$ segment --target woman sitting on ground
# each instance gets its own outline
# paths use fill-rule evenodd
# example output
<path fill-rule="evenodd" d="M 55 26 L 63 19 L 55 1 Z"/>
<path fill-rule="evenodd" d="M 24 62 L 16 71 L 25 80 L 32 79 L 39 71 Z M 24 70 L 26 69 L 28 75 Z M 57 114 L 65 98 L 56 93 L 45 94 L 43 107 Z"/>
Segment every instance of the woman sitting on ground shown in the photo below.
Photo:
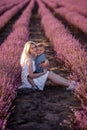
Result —
<path fill-rule="evenodd" d="M 67 90 L 74 90 L 76 87 L 77 86 L 75 81 L 71 81 L 64 78 L 53 72 L 49 70 L 49 72 L 47 69 L 43 69 L 43 72 L 37 73 L 35 73 L 36 68 L 35 64 L 35 60 L 37 52 L 37 45 L 36 43 L 32 41 L 28 41 L 25 45 L 21 56 L 20 62 L 22 69 L 21 77 L 22 83 L 22 85 L 18 88 L 31 88 L 32 90 L 33 86 L 30 82 L 29 83 L 28 77 L 32 79 L 34 83 L 35 89 L 42 90 L 44 90 L 44 85 L 45 87 L 46 82 L 48 79 L 54 83 L 54 84 L 66 87 Z"/>

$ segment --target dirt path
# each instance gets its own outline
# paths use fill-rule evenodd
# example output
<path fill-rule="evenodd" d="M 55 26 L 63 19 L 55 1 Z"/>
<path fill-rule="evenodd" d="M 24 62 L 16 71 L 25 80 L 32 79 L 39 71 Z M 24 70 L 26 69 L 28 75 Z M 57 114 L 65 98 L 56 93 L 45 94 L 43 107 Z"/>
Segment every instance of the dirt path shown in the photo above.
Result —
<path fill-rule="evenodd" d="M 13 103 L 12 108 L 12 113 L 9 118 L 7 125 L 7 128 L 10 130 L 72 130 L 70 129 L 75 130 L 75 126 L 74 119 L 75 121 L 74 115 L 72 111 L 72 109 L 76 109 L 79 108 L 79 102 L 76 98 L 72 92 L 67 92 L 65 88 L 63 87 L 51 85 L 53 84 L 51 82 L 47 82 L 46 87 L 45 85 L 45 90 L 41 92 L 42 91 L 37 91 L 33 92 L 28 89 L 24 89 L 19 91 L 15 100 Z M 69 74 L 68 71 L 63 69 L 63 65 L 60 62 L 56 61 L 55 54 L 55 52 L 54 52 L 50 42 L 49 41 L 45 36 L 40 24 L 40 17 L 35 14 L 35 12 L 34 12 L 31 19 L 30 30 L 31 34 L 30 36 L 30 40 L 33 40 L 37 42 L 42 42 L 43 40 L 46 44 L 46 53 L 48 58 L 50 62 L 50 66 L 51 70 L 52 70 L 61 75 L 62 75 L 67 78 L 68 74 Z"/>

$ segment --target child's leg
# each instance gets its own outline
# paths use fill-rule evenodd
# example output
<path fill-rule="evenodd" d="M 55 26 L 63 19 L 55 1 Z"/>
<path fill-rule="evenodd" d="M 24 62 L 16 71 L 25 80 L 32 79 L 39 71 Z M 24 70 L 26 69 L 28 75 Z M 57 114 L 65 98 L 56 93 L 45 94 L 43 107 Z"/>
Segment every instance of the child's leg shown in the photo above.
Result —
<path fill-rule="evenodd" d="M 37 88 L 33 80 L 34 79 L 31 79 L 28 75 L 28 80 L 34 89 L 38 89 Z"/>
<path fill-rule="evenodd" d="M 32 86 L 35 86 L 33 79 L 32 80 L 29 76 L 28 79 L 28 80 Z"/>

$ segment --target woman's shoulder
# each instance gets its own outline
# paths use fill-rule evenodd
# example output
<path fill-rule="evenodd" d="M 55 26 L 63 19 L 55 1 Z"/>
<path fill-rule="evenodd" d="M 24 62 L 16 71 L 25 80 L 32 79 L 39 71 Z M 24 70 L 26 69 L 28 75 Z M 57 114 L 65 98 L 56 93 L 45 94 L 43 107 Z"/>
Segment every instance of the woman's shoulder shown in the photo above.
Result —
<path fill-rule="evenodd" d="M 28 63 L 33 61 L 29 58 L 27 58 L 26 60 L 25 58 L 25 63 Z"/>
<path fill-rule="evenodd" d="M 27 58 L 25 62 L 27 63 L 31 63 L 31 64 L 35 62 L 33 59 L 29 58 Z"/>

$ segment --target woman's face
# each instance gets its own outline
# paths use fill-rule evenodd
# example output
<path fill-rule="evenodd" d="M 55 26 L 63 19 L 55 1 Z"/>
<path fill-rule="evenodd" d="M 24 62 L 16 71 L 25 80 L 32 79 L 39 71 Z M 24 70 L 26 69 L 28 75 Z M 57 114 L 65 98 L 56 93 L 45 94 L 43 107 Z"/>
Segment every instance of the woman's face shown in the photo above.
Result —
<path fill-rule="evenodd" d="M 30 47 L 29 52 L 32 56 L 36 56 L 37 54 L 37 46 L 33 44 L 31 44 Z"/>

